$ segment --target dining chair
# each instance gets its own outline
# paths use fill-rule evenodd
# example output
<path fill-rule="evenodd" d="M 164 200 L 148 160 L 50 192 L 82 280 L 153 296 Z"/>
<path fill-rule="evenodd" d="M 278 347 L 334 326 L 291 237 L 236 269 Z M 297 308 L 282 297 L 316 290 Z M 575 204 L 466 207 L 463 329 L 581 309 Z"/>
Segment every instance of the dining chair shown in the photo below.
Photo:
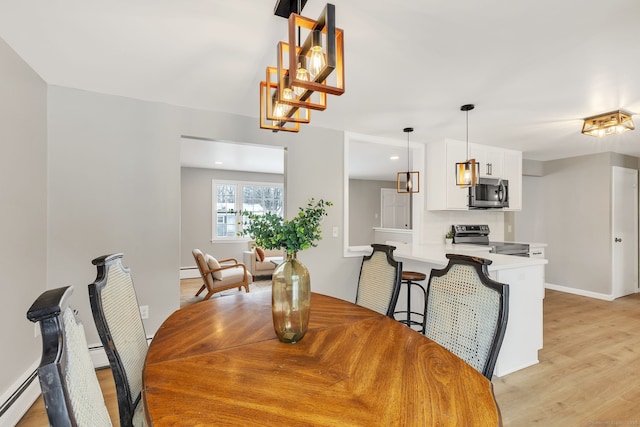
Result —
<path fill-rule="evenodd" d="M 395 246 L 380 244 L 372 244 L 373 252 L 369 255 L 363 257 L 360 271 L 355 304 L 366 307 L 380 313 L 393 318 L 393 314 L 398 298 L 400 287 L 402 268 L 402 262 L 394 260 L 393 252 L 396 248 Z"/>
<path fill-rule="evenodd" d="M 425 335 L 461 358 L 491 380 L 496 362 L 506 329 L 508 316 L 509 285 L 500 283 L 489 278 L 487 267 L 493 262 L 487 259 L 457 254 L 446 254 L 448 265 L 442 269 L 432 269 L 427 287 L 427 303 Z"/>
<path fill-rule="evenodd" d="M 148 347 L 147 340 L 130 271 L 122 265 L 123 253 L 117 253 L 96 258 L 91 263 L 97 267 L 97 276 L 94 282 L 89 285 L 89 297 L 92 311 L 97 330 L 110 363 L 116 389 L 119 412 L 120 426 L 125 427 L 144 425 L 144 417 L 141 399 L 143 369 Z"/>
<path fill-rule="evenodd" d="M 45 291 L 37 298 L 27 312 L 27 318 L 34 323 L 40 323 L 43 348 L 40 365 L 37 370 L 46 411 L 50 425 L 58 427 L 85 426 L 108 426 L 112 425 L 89 352 L 83 326 L 77 319 L 68 302 L 73 291 L 73 285 Z"/>
<path fill-rule="evenodd" d="M 231 258 L 219 261 L 215 258 L 208 254 L 203 254 L 201 250 L 193 248 L 192 252 L 202 278 L 203 284 L 195 295 L 197 296 L 206 289 L 207 293 L 202 300 L 207 300 L 215 293 L 235 288 L 241 289 L 243 286 L 248 294 L 249 290 L 249 284 L 252 278 L 245 265 L 238 262 L 235 258 Z"/>

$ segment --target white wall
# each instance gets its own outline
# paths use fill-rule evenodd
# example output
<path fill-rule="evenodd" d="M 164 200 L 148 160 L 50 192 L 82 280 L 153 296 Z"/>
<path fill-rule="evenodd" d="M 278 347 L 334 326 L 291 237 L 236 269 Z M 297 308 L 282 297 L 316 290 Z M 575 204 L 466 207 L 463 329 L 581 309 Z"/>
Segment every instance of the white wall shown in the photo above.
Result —
<path fill-rule="evenodd" d="M 607 296 L 611 294 L 611 237 L 610 233 L 611 211 L 611 169 L 613 165 L 638 168 L 638 159 L 612 153 L 603 153 L 544 162 L 544 177 L 523 177 L 523 210 L 514 214 L 515 239 L 519 241 L 530 241 L 548 243 L 545 254 L 549 262 L 546 271 L 546 280 L 549 284 Z"/>
<path fill-rule="evenodd" d="M 0 396 L 5 397 L 14 385 L 41 355 L 41 339 L 34 336 L 34 326 L 26 317 L 27 311 L 37 296 L 46 289 L 46 266 L 47 262 L 46 241 L 46 186 L 47 162 L 46 131 L 46 83 L 30 69 L 4 41 L 0 39 L 0 203 L 0 261 L 0 286 L 3 304 L 0 313 L 0 341 L 3 347 L 0 353 Z"/>

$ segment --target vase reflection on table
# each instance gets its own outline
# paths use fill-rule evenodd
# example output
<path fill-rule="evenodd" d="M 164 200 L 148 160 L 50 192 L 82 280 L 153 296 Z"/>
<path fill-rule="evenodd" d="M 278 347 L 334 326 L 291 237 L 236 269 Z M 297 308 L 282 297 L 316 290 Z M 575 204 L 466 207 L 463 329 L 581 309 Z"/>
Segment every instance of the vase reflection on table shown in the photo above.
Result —
<path fill-rule="evenodd" d="M 310 287 L 310 278 L 307 268 L 297 260 L 296 253 L 288 254 L 284 262 L 277 266 L 272 277 L 272 313 L 274 329 L 280 341 L 287 343 L 295 343 L 301 340 L 307 331 L 309 319 L 311 294 Z"/>

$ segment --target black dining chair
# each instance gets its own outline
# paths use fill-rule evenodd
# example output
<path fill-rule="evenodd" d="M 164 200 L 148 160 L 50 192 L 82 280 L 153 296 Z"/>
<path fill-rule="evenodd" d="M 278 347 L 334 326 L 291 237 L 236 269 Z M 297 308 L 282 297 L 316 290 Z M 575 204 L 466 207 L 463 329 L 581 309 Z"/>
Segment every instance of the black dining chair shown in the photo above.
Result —
<path fill-rule="evenodd" d="M 492 261 L 487 259 L 455 254 L 445 254 L 449 261 L 445 269 L 432 269 L 427 287 L 427 301 L 425 335 L 461 358 L 491 380 L 496 362 L 506 329 L 508 317 L 509 286 L 489 279 L 487 267 Z"/>
<path fill-rule="evenodd" d="M 43 347 L 41 361 L 37 370 L 46 411 L 50 425 L 58 427 L 93 426 L 99 427 L 112 425 L 90 355 L 83 327 L 77 320 L 68 302 L 73 291 L 73 286 L 48 290 L 41 294 L 27 311 L 27 318 L 31 321 L 40 324 Z"/>
<path fill-rule="evenodd" d="M 400 287 L 402 268 L 402 262 L 396 261 L 393 256 L 393 251 L 397 248 L 394 246 L 379 244 L 372 244 L 373 252 L 369 255 L 363 257 L 360 272 L 355 303 L 361 306 L 366 307 L 380 313 L 393 318 L 393 314 L 398 298 Z"/>
<path fill-rule="evenodd" d="M 120 423 L 122 427 L 140 426 L 145 424 L 141 398 L 143 369 L 148 347 L 146 336 L 130 271 L 122 265 L 123 253 L 117 253 L 96 258 L 92 262 L 97 268 L 97 276 L 94 282 L 89 285 L 89 295 L 93 316 L 97 330 L 110 363 L 115 384 L 118 403 Z"/>

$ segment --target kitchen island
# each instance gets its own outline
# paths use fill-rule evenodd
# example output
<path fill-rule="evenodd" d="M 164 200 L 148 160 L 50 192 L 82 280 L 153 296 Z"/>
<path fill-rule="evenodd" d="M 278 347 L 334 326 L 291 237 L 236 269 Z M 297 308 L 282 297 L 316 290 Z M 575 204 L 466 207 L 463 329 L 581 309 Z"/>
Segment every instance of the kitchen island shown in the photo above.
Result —
<path fill-rule="evenodd" d="M 447 246 L 443 244 L 421 245 L 399 244 L 387 242 L 396 246 L 394 257 L 403 263 L 403 270 L 422 272 L 429 276 L 431 269 L 440 269 L 447 265 L 448 261 L 445 255 L 451 253 L 476 256 L 492 260 L 492 264 L 488 266 L 489 275 L 492 279 L 509 285 L 509 309 L 507 327 L 493 375 L 502 376 L 538 363 L 538 352 L 543 346 L 543 307 L 546 259 L 514 256 L 489 253 L 486 246 L 459 244 Z M 411 303 L 413 311 L 421 312 L 424 302 L 422 295 L 414 292 Z M 396 310 L 406 310 L 406 287 L 403 285 Z"/>

